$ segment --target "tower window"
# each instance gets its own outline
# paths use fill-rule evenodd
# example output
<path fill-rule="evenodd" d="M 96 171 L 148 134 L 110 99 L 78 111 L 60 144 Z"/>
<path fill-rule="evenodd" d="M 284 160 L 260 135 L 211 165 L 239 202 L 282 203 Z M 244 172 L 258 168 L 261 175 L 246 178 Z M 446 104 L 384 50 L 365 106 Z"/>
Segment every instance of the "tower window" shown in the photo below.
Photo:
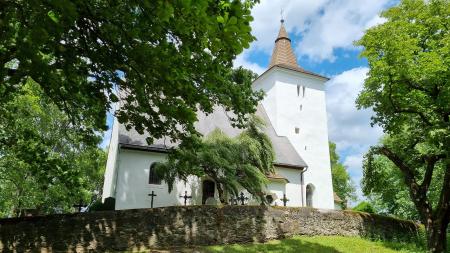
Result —
<path fill-rule="evenodd" d="M 305 97 L 305 86 L 303 86 L 302 89 L 303 89 L 302 96 Z"/>
<path fill-rule="evenodd" d="M 299 134 L 300 129 L 297 127 L 295 127 L 295 133 L 298 134 Z"/>
<path fill-rule="evenodd" d="M 301 104 L 300 106 L 300 111 L 302 111 L 302 107 L 303 108 Z"/>
<path fill-rule="evenodd" d="M 149 184 L 155 184 L 159 185 L 161 184 L 161 180 L 159 176 L 157 174 L 155 168 L 156 163 L 152 163 L 149 170 Z"/>
<path fill-rule="evenodd" d="M 300 85 L 297 85 L 297 94 L 299 98 L 300 95 Z"/>

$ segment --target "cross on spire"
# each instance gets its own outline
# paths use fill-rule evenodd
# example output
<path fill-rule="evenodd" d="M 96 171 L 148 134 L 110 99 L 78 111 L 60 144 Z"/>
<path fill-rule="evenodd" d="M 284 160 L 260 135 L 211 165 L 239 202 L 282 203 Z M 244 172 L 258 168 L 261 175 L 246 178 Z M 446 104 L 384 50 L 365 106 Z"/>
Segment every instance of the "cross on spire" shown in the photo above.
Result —
<path fill-rule="evenodd" d="M 281 19 L 280 20 L 281 23 L 284 23 L 284 17 L 283 16 L 284 10 L 285 9 L 281 8 L 280 15 Z"/>

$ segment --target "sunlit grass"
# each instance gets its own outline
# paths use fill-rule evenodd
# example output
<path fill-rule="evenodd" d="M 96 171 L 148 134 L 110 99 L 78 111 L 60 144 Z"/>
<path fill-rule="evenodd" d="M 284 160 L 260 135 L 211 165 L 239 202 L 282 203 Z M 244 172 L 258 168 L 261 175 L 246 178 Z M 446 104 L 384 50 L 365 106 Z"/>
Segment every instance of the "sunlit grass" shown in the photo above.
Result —
<path fill-rule="evenodd" d="M 408 253 L 424 252 L 424 250 L 419 248 L 413 244 L 400 243 L 377 241 L 372 241 L 365 239 L 353 237 L 327 236 L 317 236 L 313 237 L 294 237 L 290 239 L 277 240 L 262 244 L 246 244 L 206 247 L 200 250 L 200 252 L 219 253 L 225 252 L 230 253 L 253 253 L 266 252 L 283 253 L 290 252 L 313 253 L 354 253 L 358 252 L 389 253 L 401 252 Z"/>

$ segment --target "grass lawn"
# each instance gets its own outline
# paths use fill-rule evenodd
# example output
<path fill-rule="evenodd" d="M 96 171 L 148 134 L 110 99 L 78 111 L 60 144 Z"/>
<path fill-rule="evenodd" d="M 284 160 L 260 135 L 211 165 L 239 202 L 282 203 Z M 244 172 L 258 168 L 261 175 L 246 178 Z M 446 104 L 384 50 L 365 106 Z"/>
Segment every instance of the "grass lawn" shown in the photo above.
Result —
<path fill-rule="evenodd" d="M 245 245 L 241 244 L 237 245 L 215 246 L 206 247 L 201 249 L 194 250 L 194 252 L 223 253 L 221 252 L 232 253 L 251 253 L 264 252 L 285 253 L 289 252 L 310 253 L 357 253 L 361 252 L 368 253 L 372 252 L 377 253 L 389 253 L 402 252 L 406 253 L 421 252 L 425 251 L 412 244 L 404 244 L 389 242 L 378 241 L 376 242 L 364 239 L 352 237 L 328 236 L 302 237 L 299 236 L 288 239 L 272 241 L 262 244 L 249 244 Z"/>

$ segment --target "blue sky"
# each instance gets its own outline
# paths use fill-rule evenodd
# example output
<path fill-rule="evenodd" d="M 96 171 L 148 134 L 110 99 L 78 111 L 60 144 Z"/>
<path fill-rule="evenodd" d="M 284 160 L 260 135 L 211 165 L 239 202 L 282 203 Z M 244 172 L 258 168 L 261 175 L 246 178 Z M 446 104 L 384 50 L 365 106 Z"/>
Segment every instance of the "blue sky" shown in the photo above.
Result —
<path fill-rule="evenodd" d="M 253 35 L 258 39 L 234 61 L 235 66 L 243 66 L 257 73 L 262 73 L 268 66 L 274 43 L 280 24 L 280 14 L 282 8 L 286 28 L 289 34 L 299 65 L 306 69 L 332 78 L 326 85 L 329 135 L 330 140 L 336 143 L 341 160 L 347 167 L 352 178 L 358 188 L 358 195 L 362 197 L 359 187 L 359 183 L 362 176 L 362 159 L 364 154 L 370 146 L 376 144 L 383 131 L 378 127 L 371 128 L 370 124 L 371 110 L 358 111 L 355 106 L 355 100 L 362 87 L 368 69 L 367 61 L 358 57 L 361 49 L 354 46 L 354 42 L 363 36 L 365 30 L 384 21 L 378 14 L 394 4 L 398 1 L 396 0 L 262 0 L 251 12 L 255 20 L 251 23 Z M 109 143 L 110 131 L 107 131 L 101 147 L 106 147 Z M 108 126 L 112 125 L 112 117 L 108 114 Z"/>

